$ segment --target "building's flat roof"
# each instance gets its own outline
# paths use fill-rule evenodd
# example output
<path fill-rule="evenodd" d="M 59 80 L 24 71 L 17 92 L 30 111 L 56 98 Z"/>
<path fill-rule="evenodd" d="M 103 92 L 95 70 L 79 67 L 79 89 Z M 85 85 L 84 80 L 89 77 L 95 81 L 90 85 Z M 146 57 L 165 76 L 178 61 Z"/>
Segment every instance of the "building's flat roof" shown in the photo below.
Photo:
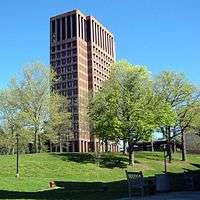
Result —
<path fill-rule="evenodd" d="M 80 13 L 80 14 L 85 16 L 87 18 L 88 17 L 92 19 L 98 23 L 98 24 L 102 26 L 103 30 L 104 28 L 114 39 L 114 35 L 111 33 L 113 32 L 111 32 L 104 26 L 103 25 L 100 21 L 97 20 L 94 16 L 90 15 L 86 15 L 83 13 L 78 9 L 76 9 L 60 14 L 50 17 L 50 21 L 51 20 L 62 17 L 64 15 L 65 16 L 70 15 L 74 13 Z"/>

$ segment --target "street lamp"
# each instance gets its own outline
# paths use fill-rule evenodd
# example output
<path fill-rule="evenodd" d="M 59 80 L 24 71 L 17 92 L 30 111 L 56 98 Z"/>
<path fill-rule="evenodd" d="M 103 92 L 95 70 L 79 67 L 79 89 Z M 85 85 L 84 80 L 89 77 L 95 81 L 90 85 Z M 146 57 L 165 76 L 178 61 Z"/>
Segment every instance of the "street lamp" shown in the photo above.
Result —
<path fill-rule="evenodd" d="M 165 143 L 163 147 L 164 153 L 164 167 L 165 171 L 164 169 L 165 175 L 167 172 L 167 162 L 166 158 L 167 160 L 166 149 L 166 145 Z"/>
<path fill-rule="evenodd" d="M 16 136 L 17 145 L 16 152 L 17 150 L 16 155 L 17 155 L 16 162 L 16 177 L 19 178 L 19 133 L 17 133 Z"/>

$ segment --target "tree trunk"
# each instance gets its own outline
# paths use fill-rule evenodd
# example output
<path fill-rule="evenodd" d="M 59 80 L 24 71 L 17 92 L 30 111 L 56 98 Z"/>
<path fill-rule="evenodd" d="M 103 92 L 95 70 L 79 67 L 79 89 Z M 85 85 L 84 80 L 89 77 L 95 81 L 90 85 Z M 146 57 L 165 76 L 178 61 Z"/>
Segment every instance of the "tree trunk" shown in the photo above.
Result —
<path fill-rule="evenodd" d="M 62 142 L 61 140 L 59 144 L 60 148 L 60 153 L 64 152 L 63 151 L 63 147 Z"/>
<path fill-rule="evenodd" d="M 14 147 L 12 147 L 11 152 L 11 153 L 13 156 L 15 152 Z"/>
<path fill-rule="evenodd" d="M 126 150 L 126 140 L 123 140 L 123 153 L 125 156 Z"/>
<path fill-rule="evenodd" d="M 172 146 L 170 141 L 169 143 L 169 163 L 173 162 L 172 161 Z"/>
<path fill-rule="evenodd" d="M 176 153 L 176 140 L 173 140 L 173 153 Z"/>
<path fill-rule="evenodd" d="M 99 153 L 102 152 L 102 148 L 101 139 L 99 139 L 98 151 Z"/>
<path fill-rule="evenodd" d="M 108 152 L 108 140 L 106 138 L 105 143 L 105 152 Z"/>
<path fill-rule="evenodd" d="M 154 143 L 152 139 L 151 142 L 151 151 L 154 152 Z"/>
<path fill-rule="evenodd" d="M 185 136 L 184 132 L 182 132 L 181 135 L 182 151 L 182 161 L 186 161 L 187 159 L 186 145 Z"/>
<path fill-rule="evenodd" d="M 50 146 L 50 152 L 52 152 L 52 144 L 51 139 L 49 144 Z"/>
<path fill-rule="evenodd" d="M 34 150 L 36 154 L 38 152 L 37 141 L 37 133 L 35 133 L 34 144 Z"/>
<path fill-rule="evenodd" d="M 100 155 L 101 149 L 101 139 L 99 138 L 97 149 L 96 154 L 97 162 L 98 168 L 100 165 L 100 161 L 101 153 Z"/>
<path fill-rule="evenodd" d="M 172 154 L 171 141 L 171 137 L 170 126 L 166 127 L 167 131 L 166 129 L 167 133 L 167 138 L 168 136 L 167 141 L 167 150 L 168 162 L 171 163 L 172 159 Z"/>
<path fill-rule="evenodd" d="M 128 146 L 129 144 L 128 149 L 128 153 L 129 161 L 129 165 L 134 165 L 134 144 L 130 142 L 128 142 Z"/>
<path fill-rule="evenodd" d="M 36 154 L 38 151 L 37 138 L 37 128 L 35 128 L 34 135 L 34 148 Z"/>
<path fill-rule="evenodd" d="M 129 160 L 129 165 L 133 165 L 132 160 L 132 152 L 130 151 L 128 152 Z"/>
<path fill-rule="evenodd" d="M 59 137 L 59 152 L 62 153 L 63 151 L 63 136 L 60 132 Z"/>
<path fill-rule="evenodd" d="M 15 145 L 11 147 L 10 150 L 9 154 L 14 155 L 15 153 Z M 14 135 L 14 129 L 12 125 L 11 129 L 11 133 L 13 137 Z"/>
<path fill-rule="evenodd" d="M 7 148 L 7 155 L 11 155 L 11 148 Z"/>
<path fill-rule="evenodd" d="M 40 153 L 42 148 L 41 142 L 41 138 L 39 134 L 38 137 L 38 153 Z"/>
<path fill-rule="evenodd" d="M 172 159 L 172 150 L 170 141 L 168 139 L 167 144 L 167 150 L 168 162 L 171 163 Z"/>
<path fill-rule="evenodd" d="M 133 167 L 134 163 L 134 151 L 129 151 L 128 153 L 129 161 L 129 165 L 132 165 Z"/>

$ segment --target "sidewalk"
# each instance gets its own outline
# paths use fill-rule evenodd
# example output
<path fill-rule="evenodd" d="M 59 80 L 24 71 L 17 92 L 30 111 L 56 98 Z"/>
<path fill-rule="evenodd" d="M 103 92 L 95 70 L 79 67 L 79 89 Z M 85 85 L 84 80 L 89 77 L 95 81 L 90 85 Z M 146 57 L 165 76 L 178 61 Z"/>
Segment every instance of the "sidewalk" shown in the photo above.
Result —
<path fill-rule="evenodd" d="M 178 192 L 164 193 L 150 196 L 146 196 L 142 198 L 137 197 L 133 197 L 132 200 L 200 200 L 200 191 L 198 192 L 191 191 L 187 192 Z M 117 199 L 120 200 L 131 200 L 128 198 L 123 198 L 121 199 Z"/>

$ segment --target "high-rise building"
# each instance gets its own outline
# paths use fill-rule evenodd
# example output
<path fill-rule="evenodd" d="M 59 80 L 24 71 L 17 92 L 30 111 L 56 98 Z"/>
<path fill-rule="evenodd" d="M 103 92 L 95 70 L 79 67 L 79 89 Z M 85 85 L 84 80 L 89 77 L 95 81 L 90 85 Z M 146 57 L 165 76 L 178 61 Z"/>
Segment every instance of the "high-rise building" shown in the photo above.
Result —
<path fill-rule="evenodd" d="M 55 88 L 57 90 L 68 99 L 69 105 L 69 110 L 72 114 L 72 137 L 67 141 L 69 145 L 67 151 L 76 152 L 86 152 L 94 150 L 97 148 L 98 142 L 90 133 L 87 115 L 88 98 L 90 91 L 94 92 L 102 88 L 103 83 L 109 76 L 111 64 L 115 61 L 115 49 L 114 38 L 111 32 L 110 32 L 92 16 L 86 16 L 78 10 L 73 10 L 73 11 L 65 13 L 50 18 L 50 63 L 57 73 L 60 78 L 58 82 L 56 83 Z M 114 150 L 115 146 L 111 145 L 111 151 Z"/>

